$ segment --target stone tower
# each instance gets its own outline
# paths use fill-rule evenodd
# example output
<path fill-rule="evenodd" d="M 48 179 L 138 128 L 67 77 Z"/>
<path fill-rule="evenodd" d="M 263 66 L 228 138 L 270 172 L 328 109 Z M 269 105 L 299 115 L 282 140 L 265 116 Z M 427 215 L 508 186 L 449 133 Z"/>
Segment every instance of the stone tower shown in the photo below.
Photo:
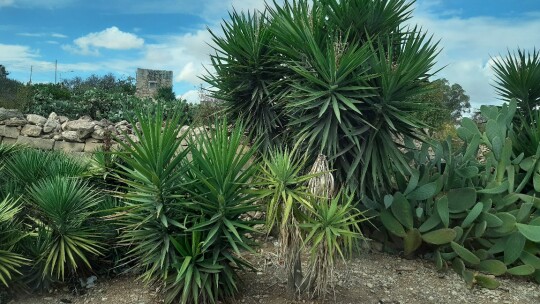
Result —
<path fill-rule="evenodd" d="M 138 68 L 136 75 L 136 96 L 142 98 L 150 98 L 154 97 L 157 92 L 159 88 L 168 87 L 172 87 L 173 73 L 172 71 L 160 70 L 156 70 L 144 69 Z"/>

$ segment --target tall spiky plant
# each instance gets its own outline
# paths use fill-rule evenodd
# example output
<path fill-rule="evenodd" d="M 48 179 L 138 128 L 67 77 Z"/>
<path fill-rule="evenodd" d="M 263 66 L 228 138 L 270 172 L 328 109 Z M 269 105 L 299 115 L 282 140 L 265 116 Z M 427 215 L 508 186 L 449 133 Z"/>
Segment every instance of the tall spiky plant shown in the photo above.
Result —
<path fill-rule="evenodd" d="M 213 39 L 215 54 L 210 57 L 215 72 L 206 76 L 204 80 L 219 90 L 213 92 L 213 97 L 223 101 L 226 113 L 233 121 L 244 120 L 246 131 L 254 142 L 256 137 L 261 139 L 260 143 L 263 150 L 277 141 L 286 124 L 280 100 L 284 89 L 283 85 L 284 69 L 273 45 L 274 35 L 270 29 L 270 23 L 265 13 L 256 12 L 252 13 L 246 13 L 233 11 L 229 15 L 229 20 L 222 23 L 223 37 L 211 31 Z"/>
<path fill-rule="evenodd" d="M 264 77 L 277 85 L 271 87 L 281 91 L 279 104 L 284 116 L 285 130 L 297 146 L 305 151 L 314 159 L 320 154 L 327 155 L 339 185 L 345 184 L 359 194 L 379 195 L 393 186 L 393 178 L 388 172 L 399 172 L 405 175 L 409 174 L 409 168 L 394 138 L 405 136 L 422 139 L 418 129 L 423 125 L 409 113 L 418 109 L 420 103 L 413 98 L 422 93 L 425 87 L 420 84 L 431 76 L 438 45 L 417 27 L 404 28 L 403 24 L 411 17 L 413 1 L 397 0 L 324 0 L 285 1 L 283 5 L 267 6 L 268 13 L 254 12 L 268 23 L 272 40 L 266 46 L 273 66 L 278 65 L 278 70 L 268 69 Z M 233 94 L 238 90 L 222 84 L 235 79 L 242 79 L 246 82 L 261 79 L 257 76 L 260 71 L 252 66 L 244 66 L 243 74 L 215 73 L 212 83 L 220 94 Z M 229 53 L 234 41 L 242 39 L 257 39 L 254 32 L 243 31 L 237 23 L 229 23 L 224 29 L 226 38 L 216 47 L 221 56 L 235 58 L 235 53 Z M 256 111 L 251 111 L 251 116 L 239 117 L 248 125 L 265 121 Z M 214 67 L 217 71 L 231 69 L 227 62 L 213 61 Z M 260 91 L 245 85 L 241 91 L 247 96 L 255 96 Z M 266 127 L 255 136 L 266 137 L 276 130 Z M 229 103 L 239 109 L 246 109 L 242 102 L 231 99 Z M 251 101 L 263 106 L 262 100 L 269 100 L 278 91 L 272 91 L 270 98 Z"/>
<path fill-rule="evenodd" d="M 118 195 L 125 201 L 125 211 L 120 219 L 124 227 L 121 237 L 121 243 L 129 248 L 127 260 L 136 262 L 137 267 L 143 271 L 141 277 L 146 282 L 166 280 L 171 266 L 176 260 L 176 255 L 170 239 L 179 234 L 186 228 L 183 223 L 185 213 L 180 204 L 183 198 L 186 175 L 188 168 L 186 158 L 188 150 L 181 147 L 181 142 L 187 133 L 180 132 L 182 125 L 182 113 L 178 110 L 168 113 L 166 118 L 163 106 L 158 104 L 154 112 L 139 110 L 136 118 L 140 124 L 140 129 L 134 128 L 137 143 L 127 136 L 125 141 L 118 141 L 122 149 L 114 153 L 122 162 L 116 176 L 124 192 Z M 134 118 L 131 123 L 136 124 Z"/>

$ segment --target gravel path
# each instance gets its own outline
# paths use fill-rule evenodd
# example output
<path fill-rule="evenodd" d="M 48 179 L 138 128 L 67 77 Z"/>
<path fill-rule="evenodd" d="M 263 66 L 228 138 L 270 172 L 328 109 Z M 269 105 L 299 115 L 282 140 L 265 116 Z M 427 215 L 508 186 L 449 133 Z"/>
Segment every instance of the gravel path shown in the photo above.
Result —
<path fill-rule="evenodd" d="M 243 294 L 230 302 L 237 303 L 293 304 L 300 303 L 335 303 L 339 304 L 358 303 L 402 303 L 420 304 L 437 303 L 473 303 L 477 304 L 488 303 L 517 304 L 540 303 L 540 286 L 533 282 L 524 279 L 505 277 L 500 278 L 501 286 L 495 290 L 478 288 L 468 289 L 460 277 L 452 271 L 441 273 L 436 271 L 432 262 L 421 260 L 408 260 L 382 253 L 365 253 L 349 262 L 347 267 L 338 270 L 335 297 L 330 296 L 326 299 L 294 301 L 289 298 L 286 292 L 285 277 L 272 244 L 267 244 L 258 250 L 257 254 L 247 256 L 258 269 L 256 273 L 251 272 L 241 273 L 240 287 Z M 148 304 L 161 303 L 158 292 L 137 282 L 133 276 L 123 276 L 111 280 L 99 281 L 86 295 L 74 296 L 64 291 L 43 295 L 23 296 L 9 303 L 32 304 L 47 304 L 68 303 L 79 304 L 102 303 Z"/>

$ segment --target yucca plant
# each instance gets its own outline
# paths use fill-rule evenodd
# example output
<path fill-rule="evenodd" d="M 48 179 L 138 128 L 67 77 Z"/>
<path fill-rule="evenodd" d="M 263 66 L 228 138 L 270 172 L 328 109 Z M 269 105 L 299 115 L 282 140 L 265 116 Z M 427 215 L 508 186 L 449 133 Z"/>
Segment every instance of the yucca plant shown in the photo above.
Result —
<path fill-rule="evenodd" d="M 250 250 L 246 244 L 244 234 L 250 232 L 256 232 L 253 228 L 254 222 L 240 220 L 240 216 L 248 212 L 260 209 L 255 203 L 258 197 L 257 191 L 254 190 L 252 184 L 255 180 L 258 169 L 258 164 L 254 157 L 256 146 L 249 146 L 244 136 L 244 128 L 242 124 L 237 124 L 230 130 L 226 119 L 215 123 L 212 129 L 190 139 L 192 161 L 190 165 L 190 179 L 189 184 L 190 202 L 186 205 L 197 217 L 198 224 L 190 229 L 195 230 L 201 230 L 209 232 L 204 242 L 207 249 L 215 243 L 226 243 L 226 248 L 230 248 L 239 254 L 239 247 Z"/>
<path fill-rule="evenodd" d="M 266 222 L 266 228 L 269 233 L 276 226 L 279 232 L 280 248 L 280 255 L 285 259 L 285 267 L 288 277 L 288 289 L 294 293 L 301 293 L 304 277 L 302 272 L 301 255 L 301 249 L 302 243 L 301 238 L 300 223 L 307 217 L 305 213 L 306 209 L 313 209 L 311 196 L 307 186 L 308 182 L 314 175 L 304 173 L 306 165 L 306 157 L 301 157 L 297 152 L 286 149 L 277 148 L 268 152 L 264 159 L 260 179 L 261 194 L 267 205 Z"/>
<path fill-rule="evenodd" d="M 396 138 L 406 136 L 421 139 L 422 135 L 418 130 L 424 125 L 410 114 L 419 108 L 421 102 L 414 99 L 426 89 L 421 84 L 431 77 L 438 44 L 416 27 L 404 28 L 404 22 L 411 17 L 413 1 L 397 0 L 374 1 L 370 0 L 324 1 L 287 1 L 281 6 L 267 7 L 268 13 L 254 12 L 255 16 L 269 24 L 270 43 L 265 44 L 270 68 L 263 69 L 258 66 L 229 61 L 212 60 L 217 72 L 210 83 L 217 89 L 216 95 L 234 94 L 241 91 L 253 103 L 260 106 L 275 102 L 283 128 L 277 129 L 266 126 L 254 136 L 264 138 L 276 131 L 280 132 L 281 138 L 292 138 L 295 144 L 314 159 L 320 154 L 327 155 L 339 185 L 345 185 L 360 195 L 378 196 L 394 186 L 394 178 L 387 173 L 409 174 L 409 167 L 399 149 Z M 236 41 L 242 39 L 252 41 L 259 38 L 257 31 L 245 31 L 243 23 L 234 22 L 224 25 L 225 38 L 215 45 L 220 58 L 237 58 L 239 54 L 253 54 L 255 48 L 237 50 Z M 231 115 L 233 119 L 243 119 L 247 125 L 261 124 L 267 120 L 257 111 L 246 111 L 244 99 L 230 99 L 230 109 L 242 109 L 248 116 Z M 237 83 L 259 83 L 263 80 L 270 84 L 269 94 L 256 98 L 261 91 L 255 86 L 228 86 L 233 81 Z M 235 73 L 235 68 L 242 69 L 242 73 Z M 259 75 L 264 70 L 264 77 Z"/>
<path fill-rule="evenodd" d="M 366 220 L 362 212 L 356 209 L 354 200 L 355 194 L 346 194 L 343 190 L 333 198 L 321 197 L 313 204 L 313 209 L 306 222 L 299 225 L 307 235 L 304 240 L 304 243 L 309 252 L 308 268 L 306 271 L 306 276 L 305 283 L 312 296 L 322 296 L 328 293 L 329 289 L 335 279 L 334 274 L 335 269 L 340 259 L 344 262 L 346 257 L 351 255 L 359 240 L 363 238 L 360 228 L 360 223 Z"/>
<path fill-rule="evenodd" d="M 532 112 L 540 103 L 540 52 L 534 49 L 531 53 L 518 48 L 517 53 L 511 53 L 510 50 L 505 58 L 497 59 L 493 59 L 494 64 L 493 68 L 496 76 L 495 89 L 498 95 L 505 101 L 509 101 L 515 97 L 519 109 L 528 119 L 534 119 Z"/>
<path fill-rule="evenodd" d="M 22 230 L 20 222 L 17 219 L 17 214 L 20 210 L 20 204 L 9 196 L 0 201 L 0 281 L 5 287 L 9 287 L 9 283 L 13 279 L 15 275 L 21 275 L 20 268 L 30 262 L 18 252 L 15 249 L 21 239 L 25 237 L 25 234 Z"/>
<path fill-rule="evenodd" d="M 141 278 L 146 282 L 166 280 L 171 266 L 175 262 L 176 254 L 170 240 L 185 230 L 184 221 L 186 214 L 181 204 L 186 193 L 185 188 L 188 167 L 186 157 L 188 150 L 182 149 L 180 144 L 186 133 L 178 138 L 182 124 L 182 113 L 179 109 L 165 115 L 162 104 L 157 104 L 154 112 L 138 110 L 136 119 L 140 124 L 140 129 L 134 128 L 138 143 L 126 136 L 126 142 L 118 141 L 122 148 L 114 153 L 122 163 L 116 175 L 117 180 L 122 186 L 118 195 L 124 201 L 125 205 L 122 215 L 119 219 L 124 227 L 120 243 L 129 249 L 126 262 L 133 261 L 138 268 L 143 271 Z"/>
<path fill-rule="evenodd" d="M 235 277 L 236 275 L 231 265 L 232 257 L 226 252 L 220 252 L 220 248 L 216 247 L 210 250 L 204 246 L 203 237 L 203 233 L 199 231 L 194 231 L 177 239 L 171 237 L 171 241 L 178 254 L 178 261 L 172 266 L 177 275 L 169 277 L 166 287 L 166 303 L 173 303 L 176 299 L 180 303 L 184 304 L 191 303 L 218 303 L 218 300 L 235 294 L 237 289 Z"/>
<path fill-rule="evenodd" d="M 243 214 L 261 209 L 256 203 L 259 196 L 258 191 L 253 187 L 258 171 L 258 164 L 254 156 L 257 146 L 249 146 L 244 134 L 244 127 L 240 123 L 230 128 L 226 120 L 217 121 L 209 130 L 189 139 L 192 161 L 189 166 L 189 185 L 187 189 L 189 197 L 184 206 L 188 212 L 187 233 L 175 243 L 175 247 L 180 254 L 180 260 L 174 268 L 178 275 L 173 284 L 179 286 L 171 286 L 168 299 L 180 298 L 181 303 L 215 303 L 219 300 L 238 292 L 236 268 L 252 267 L 247 261 L 241 257 L 241 250 L 252 251 L 245 236 L 248 233 L 257 233 L 252 227 L 258 222 L 241 218 Z"/>
<path fill-rule="evenodd" d="M 535 155 L 537 146 L 540 144 L 540 111 L 537 109 L 540 104 L 540 53 L 536 50 L 529 52 L 518 48 L 517 53 L 508 52 L 508 55 L 504 58 L 494 60 L 494 70 L 496 78 L 495 90 L 502 100 L 507 101 L 516 100 L 518 107 L 518 114 L 514 119 L 514 128 L 511 134 L 515 152 L 524 152 L 526 156 Z"/>
<path fill-rule="evenodd" d="M 98 226 L 99 219 L 93 219 L 94 209 L 102 199 L 97 191 L 81 179 L 57 176 L 42 180 L 31 186 L 28 192 L 28 201 L 35 209 L 37 214 L 33 221 L 38 230 L 45 234 L 48 239 L 47 246 L 41 257 L 43 262 L 42 276 L 51 275 L 60 280 L 64 280 L 66 272 L 70 275 L 77 274 L 79 267 L 91 269 L 90 257 L 99 256 L 104 249 L 101 247 L 102 235 Z"/>
<path fill-rule="evenodd" d="M 219 90 L 213 92 L 212 96 L 224 102 L 225 111 L 232 121 L 244 120 L 246 130 L 253 142 L 257 138 L 261 139 L 261 150 L 279 141 L 279 137 L 286 124 L 286 118 L 283 114 L 282 106 L 280 99 L 286 89 L 283 85 L 284 69 L 276 51 L 272 46 L 274 35 L 270 29 L 270 23 L 265 13 L 256 12 L 250 13 L 239 13 L 234 11 L 229 14 L 229 21 L 224 21 L 222 28 L 224 32 L 223 37 L 211 31 L 215 50 L 215 54 L 210 57 L 215 71 L 204 78 L 204 80 Z"/>

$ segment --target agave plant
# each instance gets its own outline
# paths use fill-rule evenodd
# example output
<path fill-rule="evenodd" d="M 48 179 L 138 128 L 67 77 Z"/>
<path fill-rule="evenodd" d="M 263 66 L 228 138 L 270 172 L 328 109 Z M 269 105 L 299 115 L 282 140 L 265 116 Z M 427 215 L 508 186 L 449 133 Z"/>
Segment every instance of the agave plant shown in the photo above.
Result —
<path fill-rule="evenodd" d="M 84 267 L 91 268 L 89 257 L 99 256 L 103 250 L 101 245 L 102 237 L 99 226 L 93 217 L 95 208 L 99 203 L 101 199 L 96 190 L 80 179 L 57 176 L 42 180 L 31 186 L 28 192 L 28 199 L 37 212 L 37 216 L 33 219 L 36 228 L 47 236 L 47 245 L 40 258 L 43 262 L 42 277 L 53 276 L 60 280 L 64 280 L 66 272 L 70 274 L 76 274 L 79 268 Z"/>
<path fill-rule="evenodd" d="M 0 282 L 7 287 L 9 286 L 9 282 L 13 279 L 14 275 L 18 275 L 22 274 L 19 270 L 22 266 L 28 264 L 29 261 L 20 254 L 14 250 L 18 243 L 25 235 L 21 230 L 20 222 L 17 219 L 17 214 L 21 209 L 17 201 L 8 196 L 1 201 L 0 202 Z"/>

